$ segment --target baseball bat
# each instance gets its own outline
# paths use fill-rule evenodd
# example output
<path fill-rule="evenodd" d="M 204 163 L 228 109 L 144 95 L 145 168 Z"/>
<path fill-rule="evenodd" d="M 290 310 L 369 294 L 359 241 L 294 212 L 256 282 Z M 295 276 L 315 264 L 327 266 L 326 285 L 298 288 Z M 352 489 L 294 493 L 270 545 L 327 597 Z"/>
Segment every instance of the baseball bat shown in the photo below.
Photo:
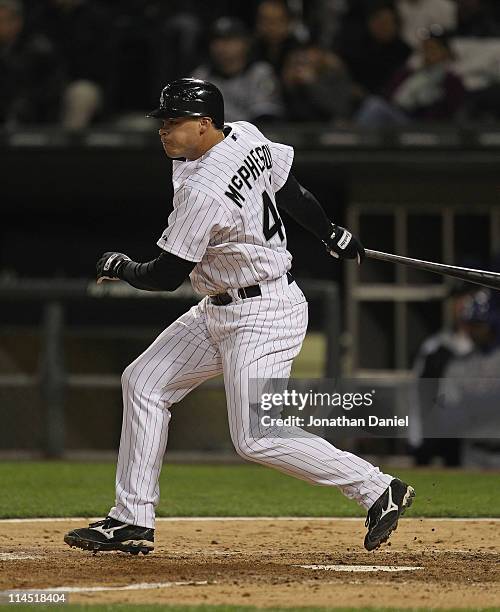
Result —
<path fill-rule="evenodd" d="M 457 278 L 462 280 L 498 290 L 500 289 L 500 273 L 493 272 L 462 267 L 427 261 L 383 252 L 369 249 L 365 249 L 366 257 L 377 260 L 409 266 L 414 268 Z"/>

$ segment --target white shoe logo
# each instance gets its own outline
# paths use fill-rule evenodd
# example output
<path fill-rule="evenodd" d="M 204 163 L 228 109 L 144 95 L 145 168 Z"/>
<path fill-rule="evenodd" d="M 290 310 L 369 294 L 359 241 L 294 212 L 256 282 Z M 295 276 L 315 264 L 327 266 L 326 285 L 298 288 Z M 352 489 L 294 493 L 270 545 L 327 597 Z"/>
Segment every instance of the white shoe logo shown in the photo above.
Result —
<path fill-rule="evenodd" d="M 124 525 L 120 525 L 115 527 L 104 529 L 103 526 L 100 526 L 92 528 L 92 529 L 97 531 L 101 533 L 108 539 L 112 539 L 114 536 L 114 532 L 127 526 L 125 523 Z"/>
<path fill-rule="evenodd" d="M 386 510 L 382 509 L 381 515 L 379 520 L 380 520 L 386 515 L 390 512 L 399 510 L 399 508 L 397 504 L 393 502 L 392 497 L 392 490 L 390 486 L 388 488 L 388 502 Z"/>

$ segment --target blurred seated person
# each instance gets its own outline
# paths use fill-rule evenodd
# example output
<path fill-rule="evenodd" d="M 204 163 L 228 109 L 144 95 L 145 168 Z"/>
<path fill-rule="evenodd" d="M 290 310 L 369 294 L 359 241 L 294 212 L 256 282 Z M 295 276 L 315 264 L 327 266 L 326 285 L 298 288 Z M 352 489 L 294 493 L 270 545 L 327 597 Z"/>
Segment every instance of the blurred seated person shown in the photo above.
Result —
<path fill-rule="evenodd" d="M 456 2 L 452 0 L 396 0 L 396 7 L 401 19 L 401 26 L 402 36 L 406 43 L 417 50 L 420 45 L 422 33 L 436 25 L 442 26 L 443 30 L 452 31 L 456 27 L 457 19 L 457 9 Z"/>
<path fill-rule="evenodd" d="M 429 32 L 427 37 L 421 43 L 422 66 L 416 69 L 406 68 L 396 75 L 389 87 L 386 97 L 371 96 L 364 101 L 357 114 L 357 124 L 366 127 L 378 127 L 386 125 L 403 124 L 415 121 L 452 121 L 462 107 L 465 99 L 465 89 L 461 78 L 453 72 L 450 65 L 454 55 L 450 48 L 448 36 L 437 28 L 434 32 Z"/>
<path fill-rule="evenodd" d="M 253 45 L 252 54 L 253 59 L 257 61 L 264 61 L 273 66 L 276 75 L 280 75 L 286 58 L 289 52 L 300 44 L 298 38 L 293 34 L 290 13 L 284 0 L 264 0 L 257 8 L 255 31 L 255 40 Z"/>
<path fill-rule="evenodd" d="M 336 45 L 336 50 L 347 66 L 352 77 L 367 93 L 376 94 L 381 93 L 393 77 L 396 72 L 404 66 L 412 51 L 408 44 L 401 39 L 399 16 L 391 4 L 385 0 L 379 0 L 369 3 L 363 26 L 360 30 L 349 28 L 341 35 Z"/>
<path fill-rule="evenodd" d="M 0 0 L 0 123 L 10 125 L 55 122 L 59 119 L 60 105 L 64 81 L 64 75 L 61 64 L 50 41 L 42 34 L 28 34 L 24 28 L 23 6 L 19 0 Z"/>
<path fill-rule="evenodd" d="M 239 120 L 258 121 L 280 118 L 283 114 L 279 85 L 271 66 L 265 62 L 250 62 L 250 39 L 244 24 L 236 18 L 222 17 L 215 22 L 211 29 L 209 45 L 209 61 L 196 69 L 191 76 L 213 82 L 221 91 L 224 97 L 226 120 L 230 122 Z"/>
<path fill-rule="evenodd" d="M 339 57 L 314 45 L 304 45 L 290 52 L 286 59 L 282 75 L 283 94 L 288 120 L 300 122 L 310 122 L 331 121 L 337 119 L 347 119 L 351 115 L 354 86 L 345 66 Z"/>

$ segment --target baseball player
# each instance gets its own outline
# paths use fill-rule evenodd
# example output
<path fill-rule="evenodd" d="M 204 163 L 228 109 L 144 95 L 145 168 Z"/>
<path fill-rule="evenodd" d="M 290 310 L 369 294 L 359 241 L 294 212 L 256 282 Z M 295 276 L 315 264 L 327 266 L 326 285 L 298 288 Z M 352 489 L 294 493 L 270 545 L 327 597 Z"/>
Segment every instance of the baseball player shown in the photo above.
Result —
<path fill-rule="evenodd" d="M 194 289 L 205 297 L 166 329 L 122 374 L 124 412 L 116 478 L 116 503 L 104 520 L 71 531 L 64 537 L 66 544 L 89 550 L 116 550 L 143 555 L 154 549 L 155 508 L 159 500 L 159 476 L 166 447 L 171 407 L 204 381 L 223 373 L 231 438 L 239 455 L 251 461 L 257 462 L 318 485 L 334 486 L 367 509 L 365 547 L 371 551 L 387 540 L 414 496 L 414 489 L 353 454 L 338 449 L 325 440 L 296 428 L 259 437 L 252 434 L 250 420 L 251 379 L 288 379 L 293 360 L 299 352 L 307 329 L 308 311 L 306 299 L 290 273 L 291 260 L 280 210 L 284 210 L 321 240 L 333 257 L 357 259 L 361 263 L 365 250 L 353 234 L 329 220 L 315 197 L 297 182 L 292 173 L 293 148 L 269 140 L 253 125 L 246 122 L 224 123 L 224 100 L 217 87 L 206 81 L 184 78 L 171 82 L 161 91 L 160 106 L 148 116 L 162 120 L 159 135 L 166 155 L 173 159 L 173 208 L 167 226 L 157 243 L 162 252 L 155 260 L 138 264 L 122 253 L 106 252 L 97 263 L 97 281 L 121 279 L 142 290 L 173 291 L 189 276 Z"/>

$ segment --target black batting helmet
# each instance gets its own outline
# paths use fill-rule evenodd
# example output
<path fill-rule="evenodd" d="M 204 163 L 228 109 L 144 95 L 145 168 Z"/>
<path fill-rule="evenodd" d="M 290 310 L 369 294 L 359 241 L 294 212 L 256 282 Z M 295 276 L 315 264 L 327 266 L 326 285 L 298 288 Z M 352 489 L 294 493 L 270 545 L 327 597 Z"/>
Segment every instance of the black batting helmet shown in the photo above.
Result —
<path fill-rule="evenodd" d="M 224 103 L 222 93 L 214 84 L 204 80 L 189 78 L 181 78 L 168 83 L 163 89 L 160 96 L 160 106 L 147 115 L 147 117 L 160 118 L 187 117 L 210 117 L 217 128 L 222 129 L 224 125 Z"/>

